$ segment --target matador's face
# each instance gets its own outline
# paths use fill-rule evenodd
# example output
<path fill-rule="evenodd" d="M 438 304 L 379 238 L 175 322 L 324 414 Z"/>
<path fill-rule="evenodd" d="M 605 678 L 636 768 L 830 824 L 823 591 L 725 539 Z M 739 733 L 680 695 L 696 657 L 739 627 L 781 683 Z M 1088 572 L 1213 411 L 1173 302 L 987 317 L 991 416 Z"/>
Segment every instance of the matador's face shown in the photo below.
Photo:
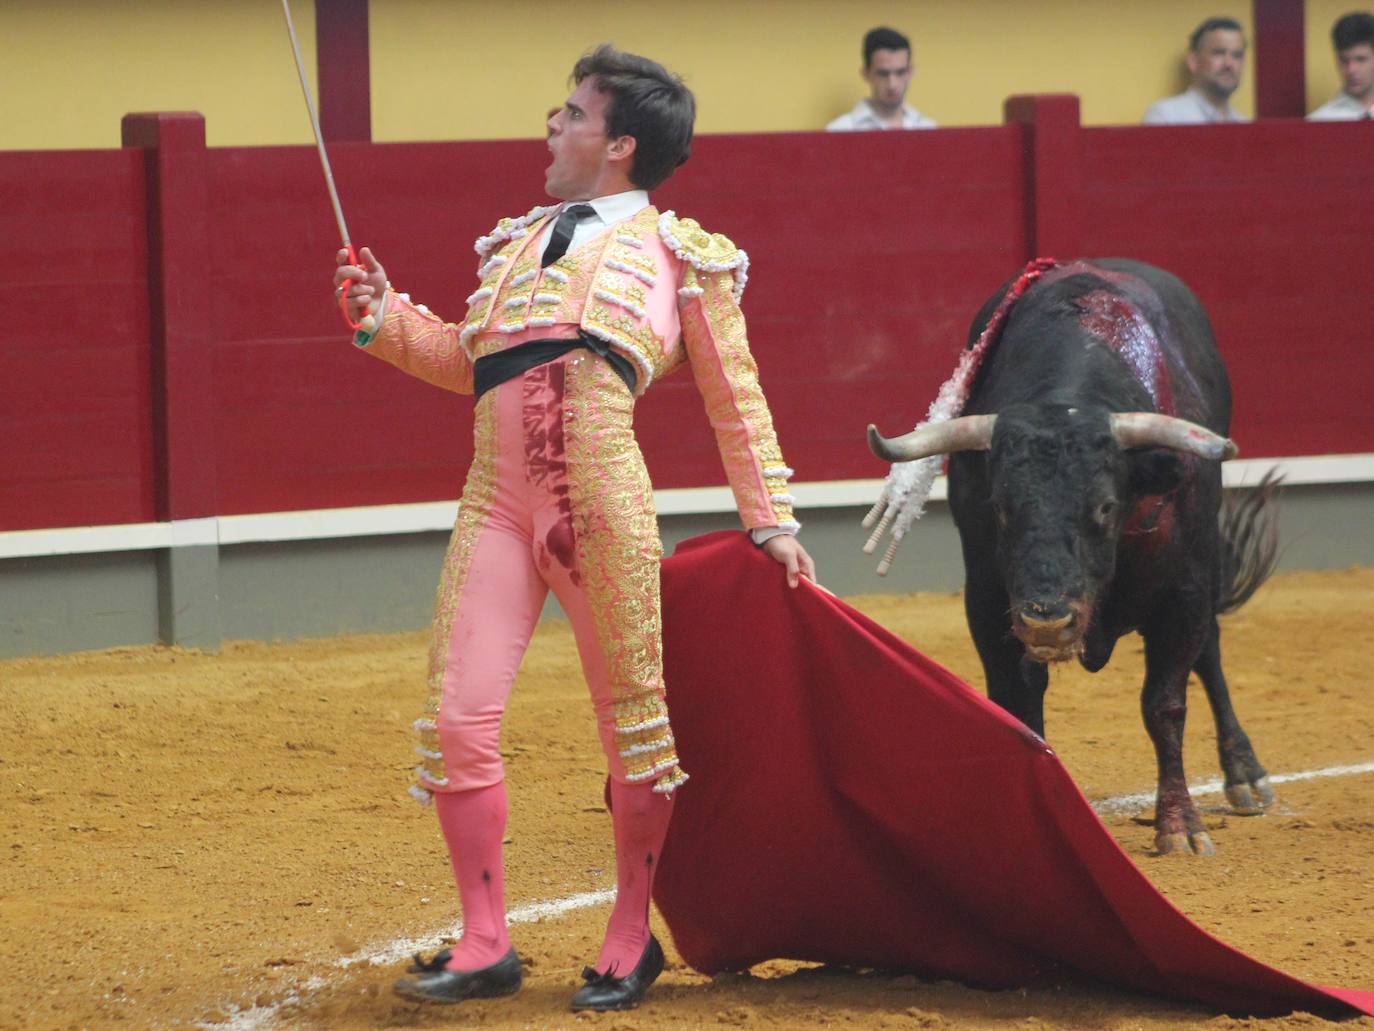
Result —
<path fill-rule="evenodd" d="M 596 77 L 590 76 L 579 83 L 562 107 L 551 115 L 547 123 L 552 160 L 546 171 L 546 191 L 554 198 L 571 201 L 586 200 L 625 188 L 617 183 L 623 175 L 634 147 L 634 138 L 625 136 L 614 139 L 608 136 L 605 115 L 611 98 L 596 88 Z"/>

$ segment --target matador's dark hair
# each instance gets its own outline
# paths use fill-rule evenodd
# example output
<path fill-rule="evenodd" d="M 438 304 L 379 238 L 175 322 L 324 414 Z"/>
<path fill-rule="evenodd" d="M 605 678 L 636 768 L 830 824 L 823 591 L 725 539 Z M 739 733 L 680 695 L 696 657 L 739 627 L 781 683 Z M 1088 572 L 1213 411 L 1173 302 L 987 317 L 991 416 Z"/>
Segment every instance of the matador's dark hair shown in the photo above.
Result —
<path fill-rule="evenodd" d="M 598 90 L 609 97 L 606 114 L 607 135 L 612 138 L 628 135 L 637 141 L 629 178 L 634 185 L 646 190 L 655 188 L 668 178 L 690 155 L 695 115 L 695 98 L 682 79 L 648 58 L 621 51 L 609 44 L 602 44 L 578 60 L 571 75 L 575 84 L 594 76 Z"/>

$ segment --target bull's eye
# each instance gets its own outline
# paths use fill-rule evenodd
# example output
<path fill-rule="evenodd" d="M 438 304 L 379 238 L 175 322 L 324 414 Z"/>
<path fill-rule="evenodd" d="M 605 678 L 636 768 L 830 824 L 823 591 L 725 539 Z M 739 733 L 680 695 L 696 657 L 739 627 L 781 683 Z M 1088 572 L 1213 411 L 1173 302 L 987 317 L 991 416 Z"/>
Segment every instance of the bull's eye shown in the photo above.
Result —
<path fill-rule="evenodd" d="M 1104 526 L 1110 524 L 1116 512 L 1117 504 L 1114 499 L 1107 499 L 1099 503 L 1095 515 L 1095 519 L 1099 525 Z"/>

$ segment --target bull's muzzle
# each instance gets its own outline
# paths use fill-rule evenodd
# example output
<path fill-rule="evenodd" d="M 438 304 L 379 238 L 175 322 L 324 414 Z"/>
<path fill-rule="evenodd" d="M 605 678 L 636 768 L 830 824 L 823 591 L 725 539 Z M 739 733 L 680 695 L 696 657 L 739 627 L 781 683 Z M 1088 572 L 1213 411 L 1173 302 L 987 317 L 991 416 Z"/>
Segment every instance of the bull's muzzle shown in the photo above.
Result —
<path fill-rule="evenodd" d="M 1063 661 L 1074 657 L 1081 651 L 1084 627 L 1084 623 L 1073 606 L 1066 604 L 1046 605 L 1030 602 L 1015 609 L 1013 616 L 1013 632 L 1025 647 L 1028 657 L 1038 662 Z"/>

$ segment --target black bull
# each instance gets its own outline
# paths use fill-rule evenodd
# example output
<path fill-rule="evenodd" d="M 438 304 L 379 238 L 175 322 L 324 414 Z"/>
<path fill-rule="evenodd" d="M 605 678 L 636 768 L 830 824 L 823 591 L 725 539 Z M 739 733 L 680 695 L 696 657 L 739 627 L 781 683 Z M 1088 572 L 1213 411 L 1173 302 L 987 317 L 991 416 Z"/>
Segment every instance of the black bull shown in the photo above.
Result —
<path fill-rule="evenodd" d="M 1227 797 L 1236 812 L 1256 813 L 1274 800 L 1265 773 L 1233 711 L 1222 667 L 1217 615 L 1241 605 L 1273 569 L 1276 542 L 1266 506 L 1274 493 L 1269 479 L 1240 506 L 1221 516 L 1221 460 L 1230 457 L 1231 388 L 1208 321 L 1196 297 L 1180 280 L 1161 269 L 1122 258 L 1056 267 L 1013 303 L 972 384 L 962 417 L 888 442 L 870 430 L 875 453 L 896 462 L 949 451 L 949 500 L 964 551 L 966 616 L 985 671 L 990 698 L 1043 736 L 1047 662 L 1075 657 L 1092 673 L 1105 667 L 1120 636 L 1138 630 L 1145 640 L 1144 721 L 1158 757 L 1156 848 L 1209 854 L 1213 848 L 1186 785 L 1181 753 L 1190 670 L 1201 679 L 1213 712 Z M 970 347 L 982 333 L 1011 283 L 1007 283 L 983 306 L 970 329 Z"/>

